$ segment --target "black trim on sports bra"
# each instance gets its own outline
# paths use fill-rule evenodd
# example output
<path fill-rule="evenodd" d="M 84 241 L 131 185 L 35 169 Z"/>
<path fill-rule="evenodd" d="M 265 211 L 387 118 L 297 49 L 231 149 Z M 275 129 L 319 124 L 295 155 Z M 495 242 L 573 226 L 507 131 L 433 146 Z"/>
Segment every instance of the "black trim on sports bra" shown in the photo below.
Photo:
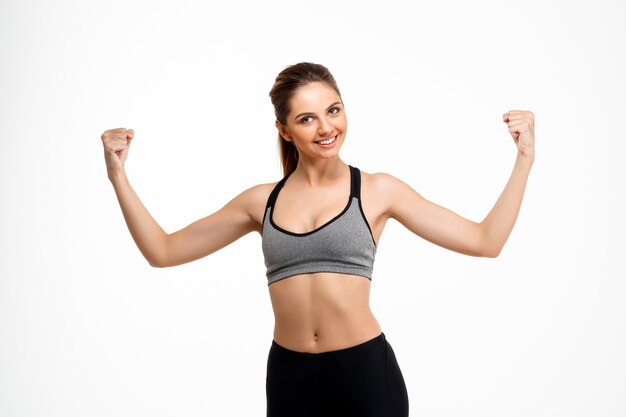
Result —
<path fill-rule="evenodd" d="M 354 174 L 352 177 L 352 188 L 351 195 L 357 197 L 358 201 L 358 206 L 363 219 L 369 230 L 375 247 L 378 247 L 373 236 L 373 233 L 369 223 L 365 215 L 362 205 L 360 192 L 361 190 L 361 179 L 360 170 L 351 166 L 350 167 Z"/>
<path fill-rule="evenodd" d="M 268 210 L 271 206 L 269 221 L 274 228 L 284 233 L 294 236 L 306 236 L 316 232 L 331 224 L 345 213 L 350 207 L 355 196 L 358 201 L 358 207 L 362 217 L 369 231 L 375 247 L 377 246 L 372 230 L 366 217 L 362 206 L 360 194 L 361 182 L 360 170 L 358 168 L 348 165 L 350 169 L 351 184 L 350 189 L 350 195 L 347 203 L 341 212 L 325 223 L 311 231 L 299 233 L 286 230 L 277 225 L 273 220 L 273 215 L 275 203 L 278 195 L 280 191 L 293 171 L 285 176 L 279 181 L 271 192 L 265 207 L 262 225 L 264 225 Z"/>
<path fill-rule="evenodd" d="M 275 223 L 273 219 L 273 215 L 275 206 L 275 201 L 278 195 L 278 192 L 274 195 L 274 200 L 272 204 L 272 210 L 270 211 L 270 215 L 269 220 L 273 227 L 282 232 L 294 236 L 306 236 L 314 233 L 333 223 L 336 220 L 342 216 L 349 208 L 352 202 L 352 199 L 354 195 L 354 179 L 355 177 L 352 166 L 349 166 L 351 180 L 350 195 L 348 199 L 347 203 L 341 212 L 328 221 L 322 225 L 310 231 L 301 233 L 297 232 L 293 232 L 282 228 Z M 278 191 L 283 187 L 285 182 L 281 182 L 283 183 L 278 187 Z"/>

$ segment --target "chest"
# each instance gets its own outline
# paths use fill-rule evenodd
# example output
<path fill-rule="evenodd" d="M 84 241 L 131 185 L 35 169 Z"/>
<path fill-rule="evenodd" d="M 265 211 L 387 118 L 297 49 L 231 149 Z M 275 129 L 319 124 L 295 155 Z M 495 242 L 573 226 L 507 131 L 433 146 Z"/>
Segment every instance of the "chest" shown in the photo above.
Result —
<path fill-rule="evenodd" d="M 341 193 L 334 189 L 307 191 L 290 190 L 285 188 L 278 196 L 275 202 L 272 212 L 272 219 L 274 223 L 284 229 L 297 233 L 306 233 L 317 229 L 331 221 L 345 211 L 350 202 L 350 197 L 349 193 Z"/>

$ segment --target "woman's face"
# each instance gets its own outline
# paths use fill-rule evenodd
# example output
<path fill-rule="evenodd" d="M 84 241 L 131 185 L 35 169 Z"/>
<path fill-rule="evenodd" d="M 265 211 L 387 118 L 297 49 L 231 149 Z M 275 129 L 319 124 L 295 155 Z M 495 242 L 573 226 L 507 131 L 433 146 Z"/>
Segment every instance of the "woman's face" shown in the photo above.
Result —
<path fill-rule="evenodd" d="M 291 110 L 287 117 L 287 123 L 285 127 L 276 120 L 276 125 L 281 135 L 285 140 L 292 141 L 298 150 L 300 157 L 323 158 L 327 159 L 337 155 L 344 140 L 347 128 L 347 120 L 341 99 L 334 89 L 322 82 L 314 82 L 298 88 L 291 101 Z"/>

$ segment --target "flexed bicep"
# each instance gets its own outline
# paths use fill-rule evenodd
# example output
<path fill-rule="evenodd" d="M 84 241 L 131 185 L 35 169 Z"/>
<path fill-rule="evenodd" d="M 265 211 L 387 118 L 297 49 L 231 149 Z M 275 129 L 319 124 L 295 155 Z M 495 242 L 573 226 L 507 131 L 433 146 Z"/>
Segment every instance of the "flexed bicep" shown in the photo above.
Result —
<path fill-rule="evenodd" d="M 422 196 L 406 183 L 388 174 L 383 175 L 384 188 L 388 203 L 387 209 L 389 217 L 393 218 L 415 234 L 437 245 L 456 252 L 472 256 L 488 256 L 480 223 L 475 222 L 459 215 L 451 210 L 430 201 Z"/>
<path fill-rule="evenodd" d="M 192 223 L 182 229 L 167 236 L 166 247 L 163 257 L 159 262 L 158 266 L 163 267 L 175 266 L 197 260 L 221 249 L 258 228 L 257 221 L 249 214 L 254 206 L 255 192 L 255 186 L 238 195 L 216 212 Z"/>

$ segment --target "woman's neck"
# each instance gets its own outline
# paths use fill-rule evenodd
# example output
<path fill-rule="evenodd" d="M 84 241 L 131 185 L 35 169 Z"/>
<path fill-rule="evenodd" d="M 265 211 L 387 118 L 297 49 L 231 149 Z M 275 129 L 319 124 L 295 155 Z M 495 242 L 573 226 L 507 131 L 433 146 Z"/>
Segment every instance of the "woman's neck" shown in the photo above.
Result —
<path fill-rule="evenodd" d="M 307 160 L 299 159 L 296 168 L 292 174 L 292 176 L 301 181 L 306 182 L 309 186 L 313 187 L 331 182 L 336 182 L 338 178 L 342 177 L 348 169 L 348 165 L 337 156 L 337 157 L 330 159 L 323 159 Z"/>

